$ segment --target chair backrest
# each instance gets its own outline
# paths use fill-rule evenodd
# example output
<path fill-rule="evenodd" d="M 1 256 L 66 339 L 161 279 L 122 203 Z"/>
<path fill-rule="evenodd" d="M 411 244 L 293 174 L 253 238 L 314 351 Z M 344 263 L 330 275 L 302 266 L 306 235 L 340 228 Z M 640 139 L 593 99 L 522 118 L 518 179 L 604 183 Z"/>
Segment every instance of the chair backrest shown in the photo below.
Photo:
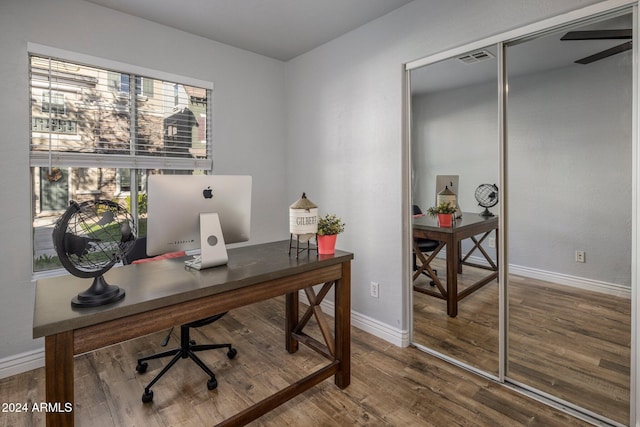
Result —
<path fill-rule="evenodd" d="M 146 237 L 141 237 L 136 240 L 133 247 L 129 253 L 123 258 L 123 262 L 125 265 L 130 264 L 137 260 L 148 258 L 146 251 Z"/>

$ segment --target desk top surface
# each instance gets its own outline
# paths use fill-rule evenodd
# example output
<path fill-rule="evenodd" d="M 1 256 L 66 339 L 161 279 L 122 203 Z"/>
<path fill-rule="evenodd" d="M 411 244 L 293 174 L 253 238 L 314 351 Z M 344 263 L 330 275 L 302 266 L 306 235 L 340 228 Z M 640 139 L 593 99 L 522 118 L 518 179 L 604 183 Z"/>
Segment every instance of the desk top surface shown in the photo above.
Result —
<path fill-rule="evenodd" d="M 117 285 L 126 291 L 125 298 L 115 303 L 95 308 L 72 308 L 70 300 L 91 285 L 93 279 L 83 279 L 68 275 L 38 280 L 36 284 L 33 325 L 33 338 L 41 337 L 151 310 L 272 280 L 345 262 L 353 259 L 353 254 L 337 250 L 334 255 L 316 255 L 315 251 L 309 254 L 305 251 L 296 259 L 295 250 L 289 255 L 289 240 L 228 249 L 229 260 L 227 265 L 198 271 L 184 266 L 184 258 L 170 259 L 113 268 L 103 275 L 109 284 Z"/>
<path fill-rule="evenodd" d="M 426 215 L 413 218 L 412 222 L 413 228 L 448 233 L 453 233 L 459 230 L 483 224 L 489 225 L 494 228 L 497 228 L 498 220 L 498 216 L 485 217 L 477 213 L 463 212 L 461 218 L 456 218 L 451 227 L 439 227 L 437 218 Z"/>

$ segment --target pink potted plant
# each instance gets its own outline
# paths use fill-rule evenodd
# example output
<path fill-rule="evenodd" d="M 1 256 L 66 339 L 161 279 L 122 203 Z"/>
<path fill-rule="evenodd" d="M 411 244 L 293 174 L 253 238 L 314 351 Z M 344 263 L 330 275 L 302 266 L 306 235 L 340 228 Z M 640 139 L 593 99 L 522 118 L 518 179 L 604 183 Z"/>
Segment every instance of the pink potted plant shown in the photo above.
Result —
<path fill-rule="evenodd" d="M 345 225 L 340 218 L 339 218 L 334 214 L 328 214 L 318 219 L 317 243 L 318 245 L 318 254 L 333 254 L 335 251 L 335 245 L 338 234 L 343 232 Z"/>
<path fill-rule="evenodd" d="M 440 227 L 451 227 L 453 222 L 453 216 L 456 210 L 455 206 L 454 206 L 449 202 L 440 202 L 437 206 L 429 208 L 427 212 L 434 217 L 438 216 L 438 223 Z"/>

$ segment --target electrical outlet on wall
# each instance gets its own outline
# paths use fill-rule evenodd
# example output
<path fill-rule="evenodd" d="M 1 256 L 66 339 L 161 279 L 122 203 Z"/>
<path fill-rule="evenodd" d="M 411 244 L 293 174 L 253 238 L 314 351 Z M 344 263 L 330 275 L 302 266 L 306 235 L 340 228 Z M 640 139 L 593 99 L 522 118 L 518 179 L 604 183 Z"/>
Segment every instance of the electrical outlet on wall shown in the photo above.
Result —
<path fill-rule="evenodd" d="M 490 237 L 488 240 L 488 247 L 493 248 L 497 247 L 496 246 L 496 241 L 494 237 Z"/>
<path fill-rule="evenodd" d="M 370 293 L 372 297 L 377 298 L 379 297 L 379 283 L 375 282 L 371 282 L 370 285 Z"/>
<path fill-rule="evenodd" d="M 580 250 L 576 250 L 575 254 L 575 258 L 576 262 L 584 263 L 586 262 L 585 253 L 584 251 Z"/>

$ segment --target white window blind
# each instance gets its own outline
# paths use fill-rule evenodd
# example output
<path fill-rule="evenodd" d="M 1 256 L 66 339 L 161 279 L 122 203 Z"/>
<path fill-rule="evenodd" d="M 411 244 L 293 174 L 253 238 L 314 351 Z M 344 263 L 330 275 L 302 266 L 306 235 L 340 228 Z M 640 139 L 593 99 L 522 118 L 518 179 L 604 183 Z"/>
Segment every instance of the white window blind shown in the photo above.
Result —
<path fill-rule="evenodd" d="M 191 170 L 212 170 L 210 139 L 210 111 L 211 89 L 137 74 L 128 70 L 107 69 L 45 55 L 30 54 L 31 137 L 30 142 L 31 166 L 86 167 Z"/>

